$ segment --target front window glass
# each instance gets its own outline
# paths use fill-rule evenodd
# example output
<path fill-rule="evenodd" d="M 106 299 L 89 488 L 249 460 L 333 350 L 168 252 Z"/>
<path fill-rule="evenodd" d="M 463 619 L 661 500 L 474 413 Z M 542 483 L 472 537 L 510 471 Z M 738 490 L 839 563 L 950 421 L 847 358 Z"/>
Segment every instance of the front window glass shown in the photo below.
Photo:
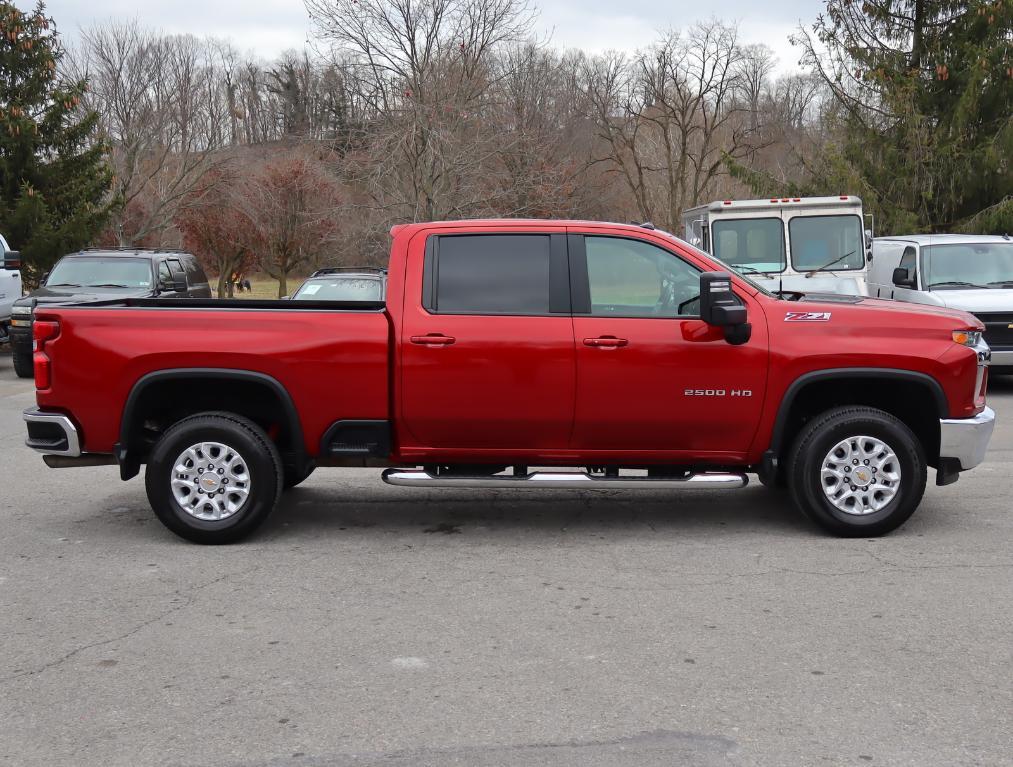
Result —
<path fill-rule="evenodd" d="M 152 272 L 150 263 L 147 259 L 123 257 L 108 257 L 97 256 L 79 257 L 63 258 L 52 270 L 46 282 L 46 286 L 126 288 L 151 288 Z"/>
<path fill-rule="evenodd" d="M 789 230 L 793 267 L 799 271 L 837 271 L 862 269 L 865 264 L 865 253 L 864 236 L 860 217 L 853 215 L 835 215 L 831 216 L 795 216 L 789 220 Z"/>
<path fill-rule="evenodd" d="M 383 299 L 382 290 L 382 282 L 378 279 L 351 277 L 332 277 L 334 278 L 313 279 L 309 280 L 302 285 L 292 297 L 296 300 L 351 301 L 378 301 Z"/>
<path fill-rule="evenodd" d="M 641 241 L 607 237 L 586 236 L 585 243 L 592 316 L 649 317 L 676 317 L 699 313 L 699 305 L 693 301 L 699 296 L 700 271 L 668 251 Z"/>
<path fill-rule="evenodd" d="M 958 289 L 972 287 L 997 288 L 1013 288 L 1013 243 L 964 243 L 926 246 L 922 248 L 923 256 L 924 284 L 929 289 Z"/>
<path fill-rule="evenodd" d="M 780 218 L 761 218 L 759 219 L 724 219 L 713 222 L 713 235 L 714 255 L 737 270 L 745 274 L 756 273 L 777 273 L 783 271 L 786 265 L 783 224 Z"/>

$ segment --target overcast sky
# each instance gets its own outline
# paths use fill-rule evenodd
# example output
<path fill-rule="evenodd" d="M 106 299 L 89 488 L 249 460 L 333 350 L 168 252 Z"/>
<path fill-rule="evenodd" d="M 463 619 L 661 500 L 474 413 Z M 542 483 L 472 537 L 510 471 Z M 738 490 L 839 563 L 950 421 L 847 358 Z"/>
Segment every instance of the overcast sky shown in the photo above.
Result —
<path fill-rule="evenodd" d="M 787 36 L 802 23 L 810 25 L 823 7 L 823 0 L 782 0 L 773 3 L 754 0 L 565 0 L 533 0 L 540 11 L 538 26 L 557 46 L 599 51 L 611 48 L 632 50 L 652 42 L 659 30 L 671 27 L 679 28 L 712 15 L 727 21 L 738 21 L 743 41 L 767 43 L 778 55 L 780 72 L 795 69 L 799 53 L 788 44 Z M 302 0 L 116 0 L 48 0 L 47 7 L 68 42 L 72 41 L 79 28 L 114 19 L 137 18 L 144 24 L 167 32 L 209 35 L 231 40 L 237 48 L 269 59 L 286 50 L 303 48 L 309 36 L 309 21 Z M 29 7 L 29 0 L 21 0 L 20 6 Z"/>

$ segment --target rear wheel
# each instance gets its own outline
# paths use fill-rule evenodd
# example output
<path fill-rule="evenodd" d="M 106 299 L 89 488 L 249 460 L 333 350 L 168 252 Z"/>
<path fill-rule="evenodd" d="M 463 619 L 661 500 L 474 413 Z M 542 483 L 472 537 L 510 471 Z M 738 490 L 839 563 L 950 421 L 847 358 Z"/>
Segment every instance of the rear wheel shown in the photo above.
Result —
<path fill-rule="evenodd" d="M 223 544 L 240 540 L 261 525 L 276 505 L 282 488 L 283 474 L 280 456 L 276 447 L 260 427 L 247 419 L 228 413 L 204 413 L 185 418 L 168 429 L 154 447 L 148 461 L 145 482 L 149 502 L 161 522 L 179 536 L 200 544 Z"/>
<path fill-rule="evenodd" d="M 928 473 L 921 444 L 908 427 L 896 418 L 880 410 L 863 407 L 844 407 L 828 411 L 813 419 L 797 437 L 790 455 L 787 474 L 792 498 L 797 508 L 825 529 L 839 536 L 850 537 L 878 536 L 896 529 L 912 515 L 923 496 Z"/>
<path fill-rule="evenodd" d="M 25 352 L 20 352 L 15 350 L 12 355 L 14 369 L 17 376 L 21 378 L 31 378 L 34 376 L 33 365 L 33 356 L 31 351 Z"/>

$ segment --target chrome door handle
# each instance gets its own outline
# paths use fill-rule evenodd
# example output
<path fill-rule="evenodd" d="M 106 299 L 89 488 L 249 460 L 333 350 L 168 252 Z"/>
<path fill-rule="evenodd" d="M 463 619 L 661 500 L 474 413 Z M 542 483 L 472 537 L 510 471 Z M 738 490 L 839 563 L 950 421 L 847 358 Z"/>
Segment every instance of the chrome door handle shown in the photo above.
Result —
<path fill-rule="evenodd" d="M 628 346 L 628 339 L 620 338 L 613 336 L 601 336 L 594 338 L 585 338 L 582 343 L 586 346 L 604 348 L 616 348 Z"/>
<path fill-rule="evenodd" d="M 456 340 L 456 338 L 437 333 L 426 334 L 428 335 L 416 336 L 410 336 L 411 343 L 419 345 L 438 346 L 447 346 L 453 344 Z"/>

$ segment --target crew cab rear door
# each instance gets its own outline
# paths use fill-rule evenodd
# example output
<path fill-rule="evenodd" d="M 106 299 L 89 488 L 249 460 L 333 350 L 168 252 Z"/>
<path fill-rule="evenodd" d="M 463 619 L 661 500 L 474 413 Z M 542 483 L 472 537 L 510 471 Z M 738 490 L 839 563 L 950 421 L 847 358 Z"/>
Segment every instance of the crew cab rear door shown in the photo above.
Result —
<path fill-rule="evenodd" d="M 758 305 L 743 295 L 752 325 L 752 339 L 736 347 L 726 342 L 721 329 L 711 327 L 699 319 L 699 275 L 703 267 L 688 254 L 682 254 L 667 239 L 619 237 L 614 231 L 587 229 L 569 235 L 571 293 L 577 362 L 577 382 L 573 450 L 623 453 L 671 451 L 671 460 L 746 452 L 759 422 L 767 373 L 768 353 L 766 322 Z M 634 459 L 633 455 L 603 456 L 603 460 Z"/>
<path fill-rule="evenodd" d="M 571 433 L 575 390 L 575 352 L 568 291 L 565 228 L 549 226 L 526 230 L 481 229 L 473 225 L 456 230 L 448 229 L 419 233 L 410 244 L 400 343 L 401 406 L 402 444 L 422 449 L 521 451 L 566 449 Z"/>

